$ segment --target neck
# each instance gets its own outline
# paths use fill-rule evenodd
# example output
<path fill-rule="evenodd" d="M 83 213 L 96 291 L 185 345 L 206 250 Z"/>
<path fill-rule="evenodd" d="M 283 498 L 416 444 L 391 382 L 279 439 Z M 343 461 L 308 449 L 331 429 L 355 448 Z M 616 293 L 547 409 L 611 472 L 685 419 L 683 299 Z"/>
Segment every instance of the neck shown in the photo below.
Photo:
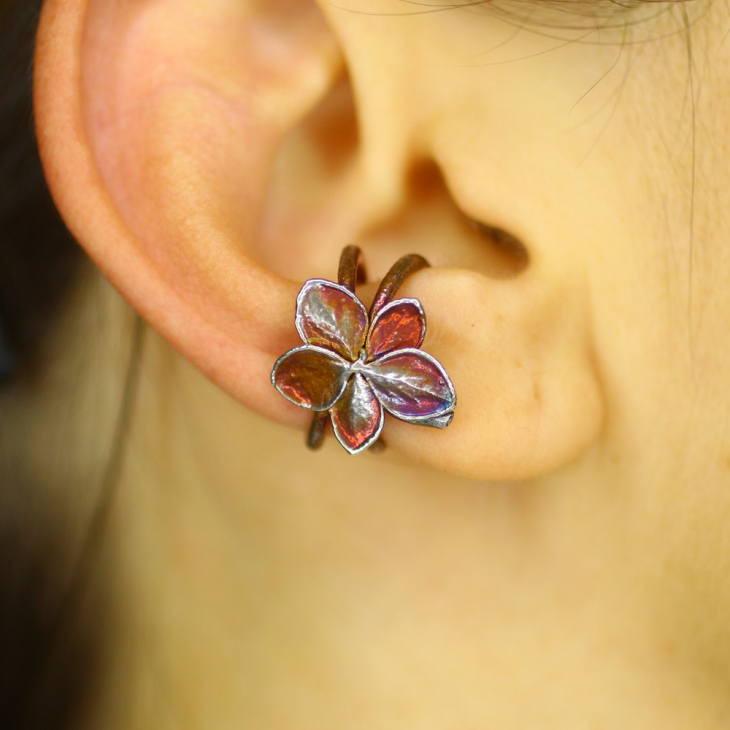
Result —
<path fill-rule="evenodd" d="M 167 728 L 190 722 L 205 727 L 274 727 L 291 730 L 355 727 L 499 727 L 511 730 L 537 727 L 696 727 L 718 706 L 707 686 L 700 695 L 686 676 L 692 669 L 684 657 L 668 652 L 667 637 L 654 619 L 659 608 L 650 567 L 635 559 L 648 538 L 627 525 L 629 494 L 588 474 L 600 473 L 600 454 L 542 482 L 504 484 L 468 482 L 414 467 L 391 453 L 350 457 L 330 438 L 321 452 L 306 452 L 301 434 L 267 423 L 235 404 L 155 340 L 148 356 L 112 533 L 119 557 L 115 584 L 120 611 L 114 666 L 101 712 L 107 729 Z"/>

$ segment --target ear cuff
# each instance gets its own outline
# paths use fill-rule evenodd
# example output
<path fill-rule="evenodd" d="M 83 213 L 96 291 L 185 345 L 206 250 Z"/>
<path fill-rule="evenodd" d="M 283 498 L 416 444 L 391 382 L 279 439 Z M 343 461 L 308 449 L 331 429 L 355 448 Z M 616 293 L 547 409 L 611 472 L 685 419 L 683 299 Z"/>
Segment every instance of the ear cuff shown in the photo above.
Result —
<path fill-rule="evenodd" d="M 421 303 L 413 298 L 392 299 L 405 279 L 430 264 L 419 254 L 406 255 L 396 262 L 381 282 L 369 312 L 355 294 L 356 285 L 365 281 L 360 248 L 348 245 L 341 254 L 337 283 L 321 279 L 307 280 L 297 296 L 295 326 L 305 345 L 290 350 L 276 361 L 271 376 L 272 383 L 282 395 L 295 404 L 315 412 L 307 439 L 308 448 L 317 449 L 323 443 L 328 415 L 337 439 L 351 455 L 383 442 L 379 440 L 386 412 L 410 424 L 444 428 L 452 422 L 456 401 L 455 390 L 444 368 L 435 358 L 419 349 L 425 336 L 426 320 Z"/>

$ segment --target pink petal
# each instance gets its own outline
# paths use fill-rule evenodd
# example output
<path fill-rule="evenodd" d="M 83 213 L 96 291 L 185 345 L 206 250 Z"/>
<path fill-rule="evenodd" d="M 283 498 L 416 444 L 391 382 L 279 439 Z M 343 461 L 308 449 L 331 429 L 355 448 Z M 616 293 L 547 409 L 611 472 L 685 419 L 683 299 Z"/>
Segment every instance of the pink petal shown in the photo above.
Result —
<path fill-rule="evenodd" d="M 345 287 L 326 280 L 314 279 L 306 282 L 297 298 L 296 323 L 297 329 L 304 342 L 333 350 L 351 361 L 355 361 L 364 344 L 368 323 L 368 317 L 366 309 L 356 296 Z"/>
<path fill-rule="evenodd" d="M 281 394 L 297 405 L 314 410 L 327 410 L 333 406 L 341 396 L 346 386 L 349 364 L 337 355 L 325 349 L 306 345 L 289 351 L 277 361 L 272 372 L 272 382 Z"/>
<path fill-rule="evenodd" d="M 381 403 L 390 413 L 404 420 L 416 422 L 420 419 L 431 419 L 454 409 L 456 402 L 456 395 L 451 381 L 439 362 L 423 351 L 414 349 L 395 350 L 364 367 L 362 371 L 367 378 Z M 437 425 L 432 422 L 425 425 Z"/>
<path fill-rule="evenodd" d="M 344 394 L 331 411 L 331 416 L 335 435 L 349 453 L 355 454 L 367 448 L 377 439 L 383 427 L 384 419 L 384 413 L 372 389 L 362 375 L 356 373 L 349 381 Z"/>
<path fill-rule="evenodd" d="M 419 301 L 415 299 L 396 299 L 388 304 L 379 311 L 372 324 L 367 340 L 368 358 L 372 359 L 397 349 L 420 347 L 424 339 L 426 328 L 425 314 Z"/>

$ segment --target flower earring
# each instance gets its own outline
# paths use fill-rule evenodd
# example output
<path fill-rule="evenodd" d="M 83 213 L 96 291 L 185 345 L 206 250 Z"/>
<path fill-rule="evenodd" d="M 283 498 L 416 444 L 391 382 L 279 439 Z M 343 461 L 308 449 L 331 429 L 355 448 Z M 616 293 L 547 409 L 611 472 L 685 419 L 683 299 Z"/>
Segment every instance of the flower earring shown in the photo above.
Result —
<path fill-rule="evenodd" d="M 430 264 L 419 254 L 405 255 L 393 266 L 380 284 L 369 312 L 355 294 L 356 284 L 365 280 L 358 246 L 347 246 L 341 254 L 337 284 L 320 278 L 306 281 L 297 298 L 295 326 L 305 345 L 290 350 L 276 361 L 271 376 L 272 382 L 279 392 L 296 405 L 315 411 L 307 442 L 309 448 L 318 448 L 323 441 L 328 414 L 337 439 L 349 453 L 356 454 L 377 443 L 383 427 L 385 411 L 406 422 L 444 429 L 452 422 L 456 401 L 454 388 L 442 365 L 433 357 L 419 349 L 425 336 L 426 318 L 420 302 L 413 298 L 392 299 L 406 277 Z"/>

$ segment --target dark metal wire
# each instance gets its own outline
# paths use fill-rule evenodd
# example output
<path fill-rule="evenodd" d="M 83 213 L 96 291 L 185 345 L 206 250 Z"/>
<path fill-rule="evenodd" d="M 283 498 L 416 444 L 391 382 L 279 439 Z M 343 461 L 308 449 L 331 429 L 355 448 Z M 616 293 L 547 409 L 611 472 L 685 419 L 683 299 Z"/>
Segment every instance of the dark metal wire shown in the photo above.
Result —
<path fill-rule="evenodd" d="M 429 267 L 430 265 L 424 257 L 418 254 L 408 254 L 399 259 L 391 268 L 382 281 L 377 291 L 371 307 L 369 315 L 371 323 L 375 315 L 383 306 L 389 302 L 396 293 L 407 277 L 422 269 Z"/>
<path fill-rule="evenodd" d="M 323 445 L 329 412 L 327 411 L 316 411 L 313 416 L 306 442 L 307 447 L 312 450 L 317 450 Z"/>
<path fill-rule="evenodd" d="M 364 267 L 361 260 L 362 256 L 362 251 L 357 245 L 348 245 L 342 251 L 339 263 L 338 274 L 338 283 L 346 287 L 355 294 L 356 284 L 363 284 L 366 280 L 366 275 Z"/>

